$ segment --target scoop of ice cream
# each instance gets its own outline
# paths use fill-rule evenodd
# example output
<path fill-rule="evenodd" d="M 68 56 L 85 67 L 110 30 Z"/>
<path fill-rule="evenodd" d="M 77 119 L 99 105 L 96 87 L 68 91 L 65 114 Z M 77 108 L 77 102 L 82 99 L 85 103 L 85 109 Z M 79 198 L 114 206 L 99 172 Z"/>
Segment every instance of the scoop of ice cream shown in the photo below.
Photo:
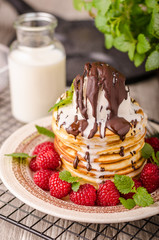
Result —
<path fill-rule="evenodd" d="M 123 140 L 125 136 L 129 131 L 132 122 L 140 122 L 142 115 L 138 114 L 139 106 L 133 103 L 130 97 L 129 91 L 127 87 L 125 87 L 125 78 L 122 74 L 112 67 L 104 63 L 96 62 L 91 64 L 87 63 L 84 68 L 84 72 L 82 76 L 78 75 L 74 80 L 74 91 L 72 103 L 59 108 L 56 114 L 57 123 L 60 129 L 61 125 L 66 129 L 67 133 L 74 135 L 75 137 L 79 134 L 87 138 L 92 138 L 98 131 L 101 138 L 104 138 L 106 133 L 106 129 L 110 130 L 119 136 Z"/>

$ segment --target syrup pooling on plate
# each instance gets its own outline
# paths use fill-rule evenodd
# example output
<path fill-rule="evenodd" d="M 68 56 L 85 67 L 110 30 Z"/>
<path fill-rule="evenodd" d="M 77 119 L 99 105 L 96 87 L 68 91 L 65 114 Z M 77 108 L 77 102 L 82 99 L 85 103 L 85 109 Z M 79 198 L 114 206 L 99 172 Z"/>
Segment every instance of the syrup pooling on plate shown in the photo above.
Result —
<path fill-rule="evenodd" d="M 107 169 L 108 158 L 112 165 L 112 167 L 114 162 L 121 162 L 121 167 L 124 160 L 132 157 L 131 153 L 135 152 L 133 161 L 136 162 L 136 169 L 134 163 L 130 170 L 131 161 L 128 161 L 124 168 L 120 173 L 129 173 L 133 170 L 135 175 L 135 171 L 142 166 L 141 156 L 138 153 L 144 144 L 144 140 L 146 120 L 146 116 L 140 106 L 132 99 L 130 97 L 129 89 L 125 85 L 125 77 L 119 72 L 112 67 L 104 63 L 98 63 L 86 64 L 84 68 L 84 72 L 82 76 L 78 75 L 74 80 L 74 90 L 72 102 L 55 110 L 53 114 L 53 130 L 56 136 L 55 144 L 60 154 L 62 154 L 66 168 L 73 168 L 76 174 L 89 174 L 97 179 L 102 176 L 106 177 L 113 176 L 117 171 L 112 168 L 111 171 Z M 65 98 L 64 94 L 61 98 Z"/>

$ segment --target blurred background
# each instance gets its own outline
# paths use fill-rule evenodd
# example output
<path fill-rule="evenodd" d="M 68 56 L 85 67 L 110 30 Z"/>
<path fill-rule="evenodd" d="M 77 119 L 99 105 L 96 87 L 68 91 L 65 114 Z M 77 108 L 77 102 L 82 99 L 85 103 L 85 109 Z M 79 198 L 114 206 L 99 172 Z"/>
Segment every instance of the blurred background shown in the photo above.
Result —
<path fill-rule="evenodd" d="M 46 1 L 40 0 L 0 0 L 0 43 L 9 46 L 16 37 L 13 27 L 13 23 L 19 14 L 29 12 L 40 11 L 54 14 L 58 20 L 58 26 L 56 29 L 55 37 L 62 42 L 65 48 L 67 59 L 66 63 L 67 77 L 67 86 L 70 86 L 73 78 L 78 74 L 82 74 L 84 65 L 86 62 L 99 61 L 107 62 L 118 70 L 125 74 L 127 79 L 126 84 L 130 84 L 131 95 L 137 100 L 145 110 L 149 117 L 155 120 L 159 120 L 159 110 L 158 106 L 159 100 L 159 88 L 158 73 L 157 71 L 145 72 L 144 64 L 137 68 L 134 65 L 128 58 L 127 53 L 123 53 L 113 48 L 109 50 L 105 49 L 104 42 L 104 35 L 97 30 L 92 19 L 86 11 L 77 11 L 74 9 L 72 0 L 44 0 Z"/>

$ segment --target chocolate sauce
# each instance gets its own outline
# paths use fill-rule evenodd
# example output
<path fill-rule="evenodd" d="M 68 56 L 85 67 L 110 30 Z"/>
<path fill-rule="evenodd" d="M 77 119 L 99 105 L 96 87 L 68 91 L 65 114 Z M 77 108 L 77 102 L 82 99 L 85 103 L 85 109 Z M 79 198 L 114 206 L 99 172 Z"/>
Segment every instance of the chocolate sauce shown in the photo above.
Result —
<path fill-rule="evenodd" d="M 73 163 L 74 170 L 75 169 L 77 169 L 79 161 L 79 159 L 77 155 Z"/>
<path fill-rule="evenodd" d="M 96 62 L 91 64 L 89 63 L 85 64 L 83 76 L 77 75 L 74 81 L 74 87 L 76 94 L 76 105 L 79 109 L 82 115 L 85 120 L 84 124 L 81 124 L 77 121 L 71 124 L 66 130 L 69 134 L 76 136 L 81 133 L 85 130 L 88 124 L 86 124 L 88 118 L 87 111 L 87 98 L 92 106 L 92 114 L 95 119 L 95 123 L 88 136 L 88 138 L 92 138 L 98 130 L 97 117 L 97 104 L 99 91 L 102 90 L 104 91 L 104 95 L 108 102 L 108 106 L 107 110 L 110 110 L 110 114 L 108 116 L 106 123 L 106 127 L 112 131 L 116 134 L 120 136 L 121 140 L 124 140 L 125 136 L 129 130 L 131 126 L 129 122 L 124 119 L 117 116 L 119 106 L 124 99 L 127 99 L 127 92 L 125 89 L 125 78 L 122 74 L 112 67 L 104 63 Z M 86 101 L 84 101 L 83 93 L 84 79 L 85 75 L 87 78 Z"/>
<path fill-rule="evenodd" d="M 135 170 L 136 170 L 135 166 L 133 165 L 137 162 L 133 162 L 133 160 L 131 160 L 132 169 Z"/>
<path fill-rule="evenodd" d="M 85 154 L 84 158 L 87 162 L 87 167 L 86 165 L 87 171 L 89 171 L 93 168 L 92 167 L 90 163 L 90 153 L 87 151 Z"/>
<path fill-rule="evenodd" d="M 121 145 L 119 154 L 122 158 L 124 155 L 124 147 L 122 146 Z"/>
<path fill-rule="evenodd" d="M 101 167 L 100 170 L 100 172 L 104 172 L 105 170 L 105 168 Z"/>

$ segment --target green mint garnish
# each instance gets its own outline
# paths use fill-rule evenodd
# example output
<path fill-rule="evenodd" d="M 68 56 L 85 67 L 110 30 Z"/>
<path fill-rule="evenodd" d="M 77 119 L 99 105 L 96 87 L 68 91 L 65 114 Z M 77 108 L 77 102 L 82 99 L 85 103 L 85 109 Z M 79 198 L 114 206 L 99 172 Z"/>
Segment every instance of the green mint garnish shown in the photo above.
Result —
<path fill-rule="evenodd" d="M 23 153 L 12 153 L 10 154 L 5 154 L 5 156 L 10 156 L 14 158 L 18 158 L 23 159 L 36 157 L 36 155 L 32 156 L 27 155 L 29 154 Z"/>
<path fill-rule="evenodd" d="M 134 181 L 128 176 L 123 175 L 119 175 L 115 174 L 114 179 L 115 186 L 116 186 L 120 193 L 121 192 L 122 194 L 126 194 L 129 193 L 132 189 L 134 185 Z"/>
<path fill-rule="evenodd" d="M 35 126 L 36 128 L 40 135 L 41 134 L 47 136 L 51 138 L 54 138 L 55 136 L 53 132 L 44 127 L 43 127 L 36 125 Z"/>
<path fill-rule="evenodd" d="M 156 163 L 157 166 L 159 166 L 159 150 L 156 154 L 156 155 L 155 157 L 155 152 L 153 150 L 152 157 L 153 160 L 155 164 Z"/>
<path fill-rule="evenodd" d="M 153 148 L 150 144 L 146 143 L 145 144 L 143 148 L 142 147 L 141 153 L 143 158 L 148 159 L 150 158 L 151 162 L 153 159 L 153 163 L 154 163 L 159 166 L 159 151 L 158 151 L 155 156 L 155 152 Z"/>
<path fill-rule="evenodd" d="M 60 179 L 69 183 L 72 183 L 72 190 L 74 191 L 78 191 L 79 187 L 80 187 L 80 183 L 77 181 L 81 179 L 78 177 L 73 177 L 69 171 L 63 170 L 65 171 L 63 171 L 59 173 L 59 177 Z"/>
<path fill-rule="evenodd" d="M 72 185 L 72 190 L 76 192 L 77 192 L 80 186 L 80 183 L 78 182 L 73 182 Z"/>
<path fill-rule="evenodd" d="M 151 196 L 144 187 L 140 187 L 136 189 L 134 186 L 134 181 L 128 176 L 122 175 L 118 175 L 116 174 L 114 178 L 114 183 L 117 188 L 118 189 L 120 193 L 125 194 L 132 192 L 134 192 L 133 199 L 129 199 L 125 200 L 124 198 L 120 197 L 119 199 L 123 206 L 128 209 L 131 209 L 136 205 L 143 207 L 149 206 L 150 205 L 154 203 L 153 199 Z"/>
<path fill-rule="evenodd" d="M 153 147 L 149 144 L 147 143 L 145 143 L 145 144 L 141 151 L 142 157 L 146 159 L 150 158 L 152 155 L 152 154 L 154 151 Z"/>
<path fill-rule="evenodd" d="M 153 198 L 151 196 L 144 187 L 140 187 L 138 188 L 137 188 L 136 192 L 133 196 L 133 198 L 135 202 L 138 206 L 144 207 L 149 206 L 154 203 Z"/>
<path fill-rule="evenodd" d="M 135 207 L 136 205 L 135 201 L 132 199 L 127 199 L 127 200 L 121 197 L 119 199 L 121 203 L 125 208 L 130 210 L 131 209 Z"/>
<path fill-rule="evenodd" d="M 72 103 L 73 95 L 74 91 L 74 87 L 73 82 L 69 90 L 67 91 L 66 92 L 66 97 L 63 99 L 62 99 L 58 102 L 52 107 L 49 109 L 49 112 L 53 110 L 56 110 L 61 107 L 68 104 Z"/>
<path fill-rule="evenodd" d="M 102 32 L 105 38 L 105 47 L 108 49 L 114 47 L 122 52 L 127 52 L 130 60 L 133 61 L 136 67 L 140 66 L 145 60 L 145 67 L 146 71 L 154 70 L 159 68 L 159 46 L 158 42 L 159 36 L 159 9 L 157 0 L 134 1 L 114 0 L 116 1 L 106 0 L 94 0 L 90 1 L 86 0 L 73 0 L 74 5 L 75 9 L 81 11 L 83 7 L 94 19 L 96 28 L 101 32 Z"/>

